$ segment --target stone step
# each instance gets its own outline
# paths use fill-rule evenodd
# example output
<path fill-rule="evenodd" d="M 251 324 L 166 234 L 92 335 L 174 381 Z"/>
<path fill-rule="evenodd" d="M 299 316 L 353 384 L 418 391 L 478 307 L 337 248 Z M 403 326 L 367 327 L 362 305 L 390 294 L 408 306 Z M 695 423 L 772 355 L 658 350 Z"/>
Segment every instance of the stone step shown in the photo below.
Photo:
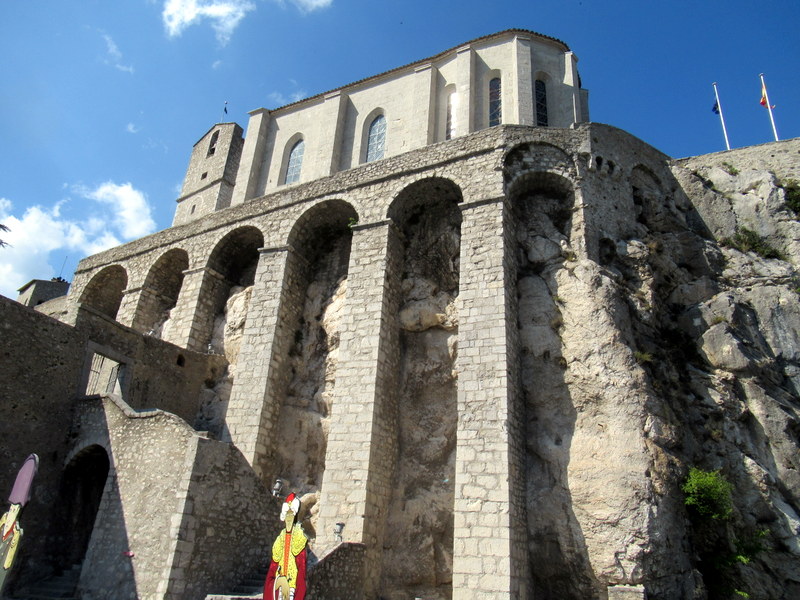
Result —
<path fill-rule="evenodd" d="M 15 600 L 77 600 L 75 593 L 79 580 L 81 569 L 81 565 L 74 565 L 70 569 L 66 570 L 60 575 L 52 576 L 30 584 L 9 597 Z"/>
<path fill-rule="evenodd" d="M 206 596 L 205 600 L 261 600 L 263 597 L 263 591 L 264 581 L 266 577 L 266 569 L 262 572 L 252 574 L 246 577 L 238 584 L 232 588 L 230 592 L 219 594 L 210 594 Z"/>

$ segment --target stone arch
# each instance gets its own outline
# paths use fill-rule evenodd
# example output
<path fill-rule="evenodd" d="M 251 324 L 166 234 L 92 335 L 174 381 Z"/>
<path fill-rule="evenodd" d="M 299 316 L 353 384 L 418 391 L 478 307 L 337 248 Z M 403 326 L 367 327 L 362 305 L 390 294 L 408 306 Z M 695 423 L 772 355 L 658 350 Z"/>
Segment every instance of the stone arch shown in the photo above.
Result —
<path fill-rule="evenodd" d="M 162 335 L 170 317 L 170 311 L 176 306 L 183 282 L 184 273 L 189 267 L 188 253 L 184 249 L 175 248 L 163 253 L 153 264 L 147 274 L 143 287 L 139 304 L 133 323 L 133 328 L 140 332 L 149 334 L 162 339 L 169 339 L 168 335 Z"/>
<path fill-rule="evenodd" d="M 89 306 L 111 318 L 116 319 L 122 300 L 124 291 L 127 285 L 128 279 L 127 271 L 121 265 L 113 265 L 104 268 L 93 276 L 84 289 L 79 302 L 85 305 Z"/>
<path fill-rule="evenodd" d="M 340 323 L 339 318 L 345 299 L 353 228 L 359 216 L 349 202 L 333 199 L 320 202 L 307 210 L 297 219 L 288 236 L 289 249 L 280 304 L 280 321 L 285 324 L 276 335 L 276 346 L 285 349 L 274 388 L 277 416 L 275 433 L 268 442 L 272 447 L 272 464 L 265 467 L 264 471 L 282 479 L 286 489 L 299 494 L 318 493 L 322 487 L 328 436 L 328 422 L 334 396 L 338 360 Z M 314 515 L 311 524 L 317 523 Z"/>
<path fill-rule="evenodd" d="M 594 598 L 593 576 L 580 526 L 573 512 L 568 473 L 571 444 L 577 418 L 577 412 L 564 377 L 565 359 L 561 334 L 563 329 L 562 304 L 558 291 L 566 263 L 576 259 L 571 249 L 572 217 L 576 191 L 571 180 L 555 173 L 530 170 L 520 174 L 513 180 L 509 202 L 513 214 L 515 263 L 517 340 L 515 353 L 510 358 L 517 377 L 525 421 L 523 425 L 524 455 L 519 466 L 525 480 L 527 549 L 532 596 L 547 598 Z"/>
<path fill-rule="evenodd" d="M 264 244 L 263 234 L 258 228 L 251 226 L 244 226 L 229 232 L 217 243 L 209 256 L 206 275 L 200 297 L 208 299 L 199 309 L 207 312 L 204 316 L 207 324 L 201 336 L 212 352 L 226 355 L 229 361 L 235 358 L 226 346 L 226 327 L 229 331 L 234 326 L 226 321 L 226 313 L 235 296 L 244 307 L 237 311 L 240 322 L 236 325 L 237 330 L 243 330 L 243 322 L 259 259 L 259 250 Z"/>
<path fill-rule="evenodd" d="M 237 364 L 256 275 L 264 240 L 261 230 L 253 226 L 243 226 L 229 232 L 217 242 L 208 259 L 198 296 L 201 300 L 197 305 L 192 326 L 192 338 L 190 347 L 216 355 L 215 362 L 216 379 L 202 390 L 196 419 L 194 424 L 196 428 L 207 431 L 216 438 L 224 439 L 228 434 L 225 423 L 225 417 L 236 375 Z"/>
<path fill-rule="evenodd" d="M 402 256 L 389 257 L 388 261 L 399 265 L 400 281 L 388 284 L 390 289 L 400 289 L 397 322 L 400 330 L 390 363 L 397 364 L 400 375 L 395 401 L 397 420 L 396 435 L 399 452 L 395 456 L 383 546 L 381 585 L 384 592 L 402 590 L 410 597 L 449 597 L 452 593 L 452 563 L 454 532 L 455 455 L 458 414 L 455 363 L 458 335 L 458 320 L 455 306 L 459 288 L 459 265 L 462 192 L 456 184 L 445 178 L 429 177 L 410 184 L 399 193 L 388 209 L 388 216 L 396 226 L 402 242 L 391 246 Z"/>
<path fill-rule="evenodd" d="M 110 470 L 110 461 L 106 449 L 100 445 L 92 444 L 74 453 L 62 472 L 56 513 L 53 520 L 52 546 L 57 549 L 53 554 L 54 567 L 59 571 L 82 563 L 88 548 Z"/>
<path fill-rule="evenodd" d="M 554 145 L 543 142 L 529 142 L 517 146 L 509 150 L 504 157 L 503 164 L 504 185 L 506 193 L 509 197 L 515 194 L 515 188 L 519 185 L 523 185 L 526 177 L 530 177 L 532 173 L 551 173 L 573 181 L 576 176 L 576 169 L 573 159 L 562 149 Z"/>

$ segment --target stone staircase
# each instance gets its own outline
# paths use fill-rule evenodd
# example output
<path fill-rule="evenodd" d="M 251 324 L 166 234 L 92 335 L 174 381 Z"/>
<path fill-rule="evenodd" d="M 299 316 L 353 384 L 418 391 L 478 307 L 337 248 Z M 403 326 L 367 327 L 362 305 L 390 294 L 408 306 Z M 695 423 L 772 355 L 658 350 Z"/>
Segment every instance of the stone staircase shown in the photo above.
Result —
<path fill-rule="evenodd" d="M 78 600 L 76 592 L 82 565 L 73 565 L 73 566 L 59 575 L 53 576 L 31 584 L 18 590 L 12 595 L 5 597 L 11 600 Z"/>
<path fill-rule="evenodd" d="M 207 595 L 205 600 L 261 600 L 263 596 L 263 588 L 266 575 L 266 567 L 257 573 L 253 573 L 247 577 L 229 592 L 224 594 L 211 594 Z"/>

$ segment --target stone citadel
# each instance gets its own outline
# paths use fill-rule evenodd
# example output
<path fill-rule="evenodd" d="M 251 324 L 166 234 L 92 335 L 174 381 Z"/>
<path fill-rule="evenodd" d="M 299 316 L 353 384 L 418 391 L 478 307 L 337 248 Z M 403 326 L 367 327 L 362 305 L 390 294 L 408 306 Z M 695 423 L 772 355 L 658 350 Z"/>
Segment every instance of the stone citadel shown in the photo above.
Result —
<path fill-rule="evenodd" d="M 301 521 L 312 540 L 308 598 L 461 599 L 473 598 L 650 599 L 749 597 L 800 598 L 800 401 L 799 223 L 791 201 L 800 179 L 800 139 L 676 161 L 615 127 L 592 123 L 573 54 L 564 42 L 526 30 L 509 30 L 477 39 L 440 54 L 274 110 L 253 110 L 247 128 L 218 122 L 194 146 L 171 228 L 81 260 L 67 295 L 31 307 L 0 297 L 1 489 L 9 489 L 22 460 L 33 451 L 41 457 L 33 498 L 22 514 L 26 534 L 8 594 L 12 598 L 55 597 L 46 583 L 86 600 L 245 598 L 257 595 L 279 522 L 280 497 L 294 491 L 302 498 Z M 719 472 L 733 488 L 731 514 L 724 523 L 698 517 L 685 502 L 684 484 L 691 467 Z"/>

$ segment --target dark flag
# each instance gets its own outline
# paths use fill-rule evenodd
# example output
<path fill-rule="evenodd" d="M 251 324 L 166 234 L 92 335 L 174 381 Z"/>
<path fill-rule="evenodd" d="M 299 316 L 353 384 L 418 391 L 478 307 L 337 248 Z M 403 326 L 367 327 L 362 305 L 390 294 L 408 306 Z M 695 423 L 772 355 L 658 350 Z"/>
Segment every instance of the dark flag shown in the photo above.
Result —
<path fill-rule="evenodd" d="M 718 102 L 715 102 L 712 108 L 712 111 L 716 114 L 720 114 L 720 111 Z"/>

